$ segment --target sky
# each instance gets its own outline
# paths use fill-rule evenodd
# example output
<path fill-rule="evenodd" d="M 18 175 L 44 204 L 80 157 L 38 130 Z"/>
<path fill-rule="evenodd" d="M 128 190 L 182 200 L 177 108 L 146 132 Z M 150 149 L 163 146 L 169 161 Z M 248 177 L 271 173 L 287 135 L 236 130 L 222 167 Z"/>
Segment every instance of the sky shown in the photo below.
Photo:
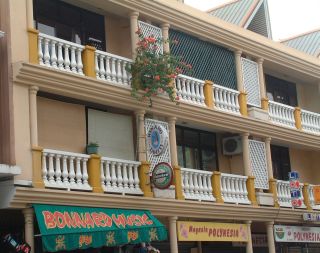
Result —
<path fill-rule="evenodd" d="M 284 39 L 309 31 L 320 28 L 320 0 L 268 0 L 268 4 L 273 38 L 276 41 Z M 198 9 L 202 10 L 206 10 L 220 5 L 232 1 L 230 0 L 185 0 L 185 3 Z"/>

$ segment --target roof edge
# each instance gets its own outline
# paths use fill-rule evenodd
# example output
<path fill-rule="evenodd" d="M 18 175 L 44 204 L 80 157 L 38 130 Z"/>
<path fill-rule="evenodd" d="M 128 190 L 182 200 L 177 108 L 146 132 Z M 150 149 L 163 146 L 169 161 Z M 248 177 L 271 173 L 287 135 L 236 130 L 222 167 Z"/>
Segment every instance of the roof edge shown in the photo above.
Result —
<path fill-rule="evenodd" d="M 281 43 L 282 43 L 298 38 L 315 32 L 320 32 L 320 27 L 318 28 L 312 29 L 312 30 L 301 33 L 297 35 L 294 35 L 288 38 L 281 40 L 278 41 Z"/>

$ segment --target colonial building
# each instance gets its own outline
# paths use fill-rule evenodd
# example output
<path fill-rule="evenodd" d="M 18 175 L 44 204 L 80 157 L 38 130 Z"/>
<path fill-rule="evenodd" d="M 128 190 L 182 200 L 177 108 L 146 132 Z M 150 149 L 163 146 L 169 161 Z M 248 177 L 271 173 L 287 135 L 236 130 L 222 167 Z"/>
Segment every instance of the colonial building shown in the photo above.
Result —
<path fill-rule="evenodd" d="M 159 0 L 0 0 L 0 31 L 0 112 L 1 118 L 0 161 L 0 236 L 10 235 L 17 242 L 27 242 L 34 253 L 84 249 L 80 252 L 136 252 L 138 243 L 150 243 L 162 252 L 247 252 L 320 252 L 320 229 L 317 225 L 320 217 L 316 184 L 320 184 L 320 99 L 319 32 L 302 40 L 312 49 L 302 49 L 301 43 L 292 41 L 276 42 L 272 40 L 267 1 L 239 0 L 204 13 L 186 5 L 181 1 Z M 178 45 L 165 43 L 159 52 L 183 57 L 184 61 L 193 67 L 191 72 L 179 75 L 172 81 L 179 104 L 174 103 L 164 94 L 152 98 L 152 106 L 131 96 L 132 80 L 128 68 L 135 60 L 139 28 L 145 37 L 178 41 Z M 7 236 L 2 246 L 9 248 Z"/>

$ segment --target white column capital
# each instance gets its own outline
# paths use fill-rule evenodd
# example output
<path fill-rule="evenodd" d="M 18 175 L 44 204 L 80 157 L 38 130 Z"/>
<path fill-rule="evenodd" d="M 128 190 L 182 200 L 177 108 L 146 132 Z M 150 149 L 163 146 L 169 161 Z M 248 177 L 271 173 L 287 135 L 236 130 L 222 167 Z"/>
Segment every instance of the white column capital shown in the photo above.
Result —
<path fill-rule="evenodd" d="M 33 217 L 34 213 L 34 212 L 33 208 L 26 208 L 22 210 L 22 212 L 25 218 L 26 217 Z"/>
<path fill-rule="evenodd" d="M 176 216 L 171 216 L 169 217 L 168 218 L 170 223 L 176 223 L 178 219 L 178 217 Z"/>
<path fill-rule="evenodd" d="M 160 27 L 163 31 L 163 29 L 169 30 L 170 26 L 170 24 L 168 23 L 162 23 L 160 26 Z"/>
<path fill-rule="evenodd" d="M 139 16 L 139 12 L 137 11 L 133 11 L 129 13 L 130 18 L 136 18 L 136 20 Z"/>
<path fill-rule="evenodd" d="M 167 118 L 168 123 L 170 124 L 171 123 L 175 124 L 177 120 L 177 117 L 171 116 Z"/>
<path fill-rule="evenodd" d="M 275 225 L 274 224 L 274 221 L 267 221 L 266 224 L 268 227 L 271 226 Z"/>
<path fill-rule="evenodd" d="M 263 64 L 264 60 L 263 58 L 257 58 L 256 62 L 261 65 Z"/>
<path fill-rule="evenodd" d="M 266 137 L 265 139 L 265 143 L 268 144 L 272 143 L 271 142 L 271 139 L 273 138 L 270 137 Z"/>
<path fill-rule="evenodd" d="M 241 51 L 243 50 L 235 49 L 234 52 L 235 55 L 239 57 L 240 56 L 241 56 L 243 52 Z"/>
<path fill-rule="evenodd" d="M 143 118 L 146 113 L 146 111 L 144 110 L 137 110 L 139 111 L 134 111 L 134 114 L 139 117 L 143 116 Z"/>
<path fill-rule="evenodd" d="M 247 138 L 251 135 L 248 133 L 241 133 L 241 137 L 243 138 Z"/>
<path fill-rule="evenodd" d="M 35 94 L 36 95 L 39 90 L 39 87 L 37 86 L 30 86 L 29 89 L 29 93 L 31 94 Z"/>
<path fill-rule="evenodd" d="M 245 225 L 246 224 L 249 226 L 251 226 L 252 222 L 253 221 L 245 221 Z"/>

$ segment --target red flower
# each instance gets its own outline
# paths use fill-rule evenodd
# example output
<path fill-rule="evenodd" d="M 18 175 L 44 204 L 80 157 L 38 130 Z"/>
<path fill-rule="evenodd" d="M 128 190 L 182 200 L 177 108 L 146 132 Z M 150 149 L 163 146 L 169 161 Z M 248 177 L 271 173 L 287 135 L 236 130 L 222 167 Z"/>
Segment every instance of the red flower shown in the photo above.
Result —
<path fill-rule="evenodd" d="M 153 78 L 157 81 L 161 80 L 160 79 L 160 76 L 158 75 L 157 75 Z"/>
<path fill-rule="evenodd" d="M 179 100 L 180 99 L 179 96 L 175 96 L 177 97 L 174 99 Z"/>
<path fill-rule="evenodd" d="M 148 37 L 146 38 L 147 42 L 151 43 L 155 43 L 156 41 L 157 40 L 153 37 Z"/>

